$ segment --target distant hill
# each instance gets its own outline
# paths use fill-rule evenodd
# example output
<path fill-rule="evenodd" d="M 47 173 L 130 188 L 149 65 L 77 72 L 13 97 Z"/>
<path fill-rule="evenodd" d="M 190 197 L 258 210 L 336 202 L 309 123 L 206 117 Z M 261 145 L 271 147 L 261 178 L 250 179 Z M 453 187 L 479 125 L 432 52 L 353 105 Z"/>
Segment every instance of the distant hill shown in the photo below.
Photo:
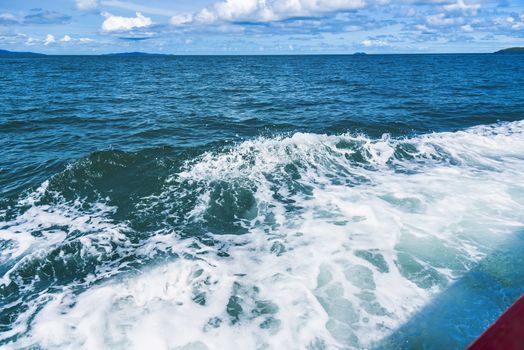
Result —
<path fill-rule="evenodd" d="M 508 48 L 500 50 L 495 52 L 497 54 L 524 54 L 524 47 L 511 47 L 513 48 Z"/>
<path fill-rule="evenodd" d="M 106 54 L 103 56 L 109 56 L 128 57 L 132 57 L 151 56 L 169 56 L 165 54 L 148 53 L 140 52 L 125 52 L 123 53 L 116 53 Z"/>
<path fill-rule="evenodd" d="M 16 52 L 5 50 L 0 50 L 0 57 L 43 57 L 47 55 L 37 53 L 29 52 Z"/>

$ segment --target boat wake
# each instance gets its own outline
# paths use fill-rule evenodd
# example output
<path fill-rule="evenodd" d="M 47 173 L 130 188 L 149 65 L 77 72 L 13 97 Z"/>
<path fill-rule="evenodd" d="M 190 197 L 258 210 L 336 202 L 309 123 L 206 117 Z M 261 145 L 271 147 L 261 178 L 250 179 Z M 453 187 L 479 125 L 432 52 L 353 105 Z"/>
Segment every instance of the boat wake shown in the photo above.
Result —
<path fill-rule="evenodd" d="M 0 238 L 0 320 L 0 344 L 7 348 L 28 347 L 86 349 L 164 349 L 285 348 L 294 349 L 369 348 L 406 322 L 412 315 L 524 226 L 524 121 L 475 127 L 462 131 L 430 134 L 409 138 L 378 138 L 348 134 L 334 136 L 300 133 L 288 137 L 260 138 L 208 151 L 186 159 L 161 180 L 156 191 L 132 199 L 132 213 L 122 219 L 110 195 L 90 198 L 77 191 L 83 179 L 67 182 L 59 175 L 19 198 L 14 205 L 1 207 Z M 89 158 L 71 166 L 66 172 L 98 171 Z"/>

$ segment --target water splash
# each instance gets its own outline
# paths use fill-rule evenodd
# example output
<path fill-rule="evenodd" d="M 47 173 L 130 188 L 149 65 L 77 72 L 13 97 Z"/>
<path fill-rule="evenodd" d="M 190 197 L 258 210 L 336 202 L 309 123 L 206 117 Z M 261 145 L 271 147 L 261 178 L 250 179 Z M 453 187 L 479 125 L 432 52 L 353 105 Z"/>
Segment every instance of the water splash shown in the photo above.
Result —
<path fill-rule="evenodd" d="M 89 237 L 111 237 L 111 249 L 126 257 L 148 257 L 137 273 L 123 274 L 119 259 L 105 258 L 93 262 L 97 266 L 105 266 L 111 275 L 99 274 L 80 289 L 76 280 L 56 285 L 32 299 L 32 306 L 8 326 L 1 336 L 9 347 L 38 345 L 44 348 L 142 348 L 146 345 L 157 348 L 196 349 L 245 348 L 367 348 L 403 324 L 411 316 L 524 225 L 524 187 L 520 178 L 524 170 L 524 121 L 477 127 L 453 133 L 436 133 L 411 138 L 371 137 L 347 134 L 335 136 L 298 133 L 289 137 L 259 138 L 194 157 L 164 183 L 163 192 L 142 198 L 136 205 L 137 215 L 153 215 L 159 219 L 153 231 L 133 242 L 133 222 L 113 222 L 108 206 L 83 220 L 89 211 L 56 205 L 46 208 L 33 201 L 25 212 L 0 227 L 11 235 L 1 242 L 22 242 L 4 258 L 7 263 L 20 259 L 36 260 L 32 252 L 38 249 L 46 254 L 76 236 L 81 250 L 89 246 Z M 23 239 L 38 228 L 41 222 L 66 221 L 67 231 Z M 17 282 L 11 277 L 16 268 L 3 276 L 4 289 Z M 45 213 L 57 213 L 58 217 L 44 217 Z"/>

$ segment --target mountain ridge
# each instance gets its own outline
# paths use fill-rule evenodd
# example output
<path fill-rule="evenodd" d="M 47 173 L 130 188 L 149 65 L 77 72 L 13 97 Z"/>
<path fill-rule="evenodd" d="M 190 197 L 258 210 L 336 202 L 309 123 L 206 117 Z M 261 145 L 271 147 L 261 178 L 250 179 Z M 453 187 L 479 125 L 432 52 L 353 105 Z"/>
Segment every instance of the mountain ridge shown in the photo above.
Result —
<path fill-rule="evenodd" d="M 495 54 L 524 54 L 524 47 L 512 47 L 510 48 L 502 49 L 495 52 Z"/>
<path fill-rule="evenodd" d="M 43 57 L 48 55 L 38 53 L 30 52 L 17 52 L 13 51 L 3 50 L 0 49 L 0 56 L 6 56 L 29 57 Z"/>

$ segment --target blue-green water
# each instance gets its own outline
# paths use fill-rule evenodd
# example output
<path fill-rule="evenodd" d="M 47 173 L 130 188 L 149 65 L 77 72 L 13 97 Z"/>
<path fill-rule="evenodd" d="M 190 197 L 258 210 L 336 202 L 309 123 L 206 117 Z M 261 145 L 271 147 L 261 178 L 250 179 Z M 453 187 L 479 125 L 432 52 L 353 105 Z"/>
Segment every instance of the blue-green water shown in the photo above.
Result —
<path fill-rule="evenodd" d="M 0 66 L 0 348 L 143 349 L 242 349 L 464 348 L 524 291 L 524 272 L 521 268 L 524 245 L 524 55 L 372 55 L 368 56 L 95 57 L 2 58 Z"/>

